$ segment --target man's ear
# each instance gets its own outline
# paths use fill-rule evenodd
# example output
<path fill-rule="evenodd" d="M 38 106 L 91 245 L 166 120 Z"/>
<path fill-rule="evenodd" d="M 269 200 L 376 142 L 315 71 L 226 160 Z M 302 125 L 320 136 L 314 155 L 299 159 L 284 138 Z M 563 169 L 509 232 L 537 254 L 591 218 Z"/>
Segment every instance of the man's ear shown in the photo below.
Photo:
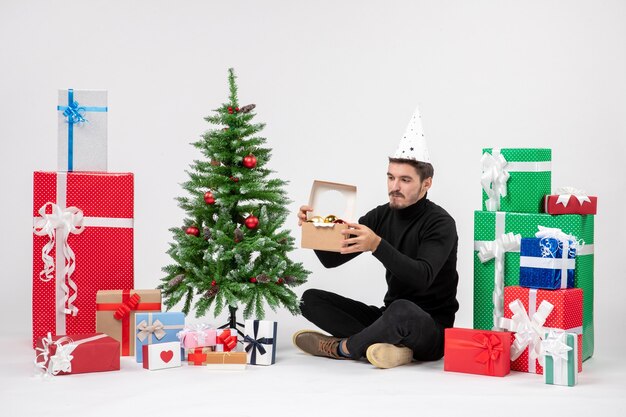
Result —
<path fill-rule="evenodd" d="M 422 188 L 424 192 L 426 192 L 431 188 L 432 184 L 432 177 L 430 177 L 423 181 Z"/>

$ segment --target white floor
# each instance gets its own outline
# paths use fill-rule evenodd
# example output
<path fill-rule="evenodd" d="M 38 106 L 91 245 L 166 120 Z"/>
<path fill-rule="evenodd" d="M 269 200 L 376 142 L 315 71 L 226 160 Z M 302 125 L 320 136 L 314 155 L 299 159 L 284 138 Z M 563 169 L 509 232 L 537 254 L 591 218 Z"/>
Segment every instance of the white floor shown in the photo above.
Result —
<path fill-rule="evenodd" d="M 626 416 L 626 365 L 621 357 L 593 358 L 586 362 L 577 387 L 544 386 L 541 376 L 514 372 L 504 378 L 496 378 L 443 372 L 443 361 L 432 363 L 417 363 L 389 370 L 377 370 L 366 362 L 337 361 L 307 356 L 290 346 L 288 338 L 280 344 L 276 364 L 268 367 L 250 366 L 244 371 L 210 371 L 201 367 L 185 367 L 160 371 L 145 371 L 132 358 L 123 358 L 121 372 L 85 374 L 44 379 L 34 376 L 32 363 L 33 355 L 27 335 L 5 336 L 0 337 L 0 408 L 2 416 L 136 416 L 193 415 L 230 417 L 245 416 L 333 416 L 374 415 L 387 416 L 418 415 L 427 416 L 544 415 L 547 411 L 564 416 Z"/>

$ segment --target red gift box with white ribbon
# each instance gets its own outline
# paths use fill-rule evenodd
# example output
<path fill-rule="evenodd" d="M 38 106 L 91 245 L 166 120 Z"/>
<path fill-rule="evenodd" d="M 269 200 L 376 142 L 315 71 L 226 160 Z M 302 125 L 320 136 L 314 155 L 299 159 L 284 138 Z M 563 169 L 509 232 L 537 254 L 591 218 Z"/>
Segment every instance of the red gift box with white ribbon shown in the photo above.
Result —
<path fill-rule="evenodd" d="M 512 338 L 511 353 L 511 370 L 540 374 L 543 374 L 543 361 L 541 343 L 549 329 L 557 329 L 577 334 L 579 372 L 582 371 L 582 342 L 583 290 L 578 288 L 554 290 L 546 290 L 526 288 L 518 286 L 509 286 L 504 288 L 504 318 L 500 320 L 500 327 L 515 332 Z"/>
<path fill-rule="evenodd" d="M 33 348 L 36 340 L 50 332 L 54 334 L 82 334 L 95 332 L 95 300 L 97 291 L 107 289 L 130 289 L 134 288 L 133 229 L 134 180 L 131 173 L 61 172 L 34 172 L 33 214 L 34 219 L 33 236 L 33 283 L 32 302 Z"/>
<path fill-rule="evenodd" d="M 588 196 L 584 191 L 569 187 L 564 187 L 559 189 L 555 195 L 546 195 L 544 199 L 544 212 L 552 215 L 569 214 L 591 215 L 595 215 L 597 211 L 597 197 L 593 196 Z"/>

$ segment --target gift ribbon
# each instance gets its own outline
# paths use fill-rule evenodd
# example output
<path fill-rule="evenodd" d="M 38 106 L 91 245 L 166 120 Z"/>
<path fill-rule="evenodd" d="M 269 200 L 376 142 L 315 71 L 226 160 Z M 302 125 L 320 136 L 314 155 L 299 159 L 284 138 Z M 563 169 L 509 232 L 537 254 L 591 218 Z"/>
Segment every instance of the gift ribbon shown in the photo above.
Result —
<path fill-rule="evenodd" d="M 179 329 L 183 328 L 183 324 L 164 325 L 161 321 L 157 319 L 153 321 L 153 313 L 148 313 L 148 321 L 142 320 L 137 326 L 137 330 L 139 330 L 137 337 L 142 343 L 148 338 L 148 344 L 152 344 L 152 334 L 159 340 L 161 340 L 167 334 L 167 330 L 172 330 Z"/>
<path fill-rule="evenodd" d="M 203 365 L 207 358 L 207 354 L 203 352 L 205 348 L 199 347 L 200 348 L 196 348 L 192 349 L 192 351 L 188 353 L 188 358 L 187 358 L 189 363 L 192 363 L 197 366 Z"/>
<path fill-rule="evenodd" d="M 504 283 L 505 253 L 519 250 L 521 241 L 521 234 L 504 233 L 505 227 L 505 212 L 496 212 L 496 239 L 493 241 L 483 241 L 476 245 L 475 249 L 478 250 L 478 256 L 481 262 L 484 263 L 495 258 L 494 265 L 495 272 L 494 275 L 494 290 L 492 294 L 492 299 L 494 307 L 493 312 L 493 330 L 500 330 L 499 326 L 499 320 L 504 314 L 503 297 L 504 299 Z"/>
<path fill-rule="evenodd" d="M 481 158 L 482 171 L 481 178 L 481 185 L 488 197 L 485 203 L 487 211 L 498 211 L 500 208 L 500 199 L 507 196 L 507 184 L 510 177 L 510 172 L 542 172 L 551 170 L 551 161 L 546 161 L 540 162 L 532 161 L 528 162 L 520 161 L 511 162 L 507 161 L 501 153 L 500 148 L 493 148 L 492 153 L 484 152 Z"/>
<path fill-rule="evenodd" d="M 77 297 L 77 285 L 71 277 L 75 269 L 76 259 L 75 253 L 69 245 L 68 238 L 70 234 L 80 234 L 84 231 L 83 212 L 75 207 L 63 208 L 51 202 L 47 202 L 38 211 L 40 215 L 34 222 L 33 233 L 38 236 L 48 236 L 49 240 L 42 248 L 42 259 L 44 263 L 44 267 L 40 274 L 40 278 L 44 283 L 53 279 L 52 273 L 55 268 L 54 261 L 50 253 L 53 247 L 57 248 L 57 259 L 61 258 L 58 253 L 62 251 L 63 266 L 60 284 L 64 295 L 62 309 L 63 313 L 77 316 L 78 308 L 73 304 Z M 48 207 L 51 207 L 51 214 L 46 213 Z M 56 235 L 59 230 L 58 240 Z M 56 241 L 60 244 L 55 245 Z M 70 288 L 72 293 L 70 297 Z"/>
<path fill-rule="evenodd" d="M 244 342 L 248 343 L 245 348 L 245 351 L 250 354 L 250 360 L 250 364 L 256 364 L 256 356 L 258 351 L 260 355 L 266 355 L 266 348 L 262 345 L 268 345 L 273 346 L 274 342 L 274 338 L 268 338 L 266 337 L 258 338 L 259 321 L 254 319 L 253 324 L 253 337 L 248 336 L 250 335 L 245 335 Z M 252 352 L 250 353 L 250 349 Z"/>
<path fill-rule="evenodd" d="M 495 363 L 497 362 L 504 350 L 501 340 L 495 334 L 477 333 L 472 336 L 472 341 L 464 340 L 459 340 L 455 339 L 446 341 L 448 346 L 453 349 L 459 349 L 472 348 L 479 349 L 479 352 L 473 358 L 475 362 L 485 365 L 488 375 L 495 375 L 494 368 Z M 509 360 L 507 357 L 505 360 Z"/>
<path fill-rule="evenodd" d="M 528 372 L 532 373 L 536 373 L 536 360 L 541 358 L 541 341 L 546 330 L 543 326 L 547 318 L 554 308 L 553 304 L 545 300 L 541 302 L 538 309 L 536 308 L 537 302 L 536 298 L 537 290 L 529 289 L 529 310 L 527 313 L 522 303 L 519 299 L 513 301 L 508 305 L 513 314 L 511 319 L 503 318 L 500 319 L 500 327 L 510 331 L 515 332 L 515 339 L 511 347 L 511 361 L 516 361 L 528 346 Z"/>
<path fill-rule="evenodd" d="M 176 337 L 177 336 L 183 345 L 187 337 L 196 337 L 197 346 L 201 347 L 206 346 L 206 340 L 207 336 L 206 331 L 212 328 L 211 326 L 204 323 L 198 323 L 191 326 L 185 326 L 184 329 L 177 333 Z"/>
<path fill-rule="evenodd" d="M 217 334 L 216 340 L 217 344 L 223 345 L 223 351 L 226 352 L 230 351 L 236 347 L 237 343 L 237 337 L 236 332 L 233 336 L 230 329 L 224 329 L 218 336 Z"/>
<path fill-rule="evenodd" d="M 542 356 L 545 362 L 544 368 L 545 380 L 548 384 L 555 384 L 574 386 L 577 376 L 577 359 L 575 356 L 575 349 L 566 343 L 569 338 L 573 344 L 577 343 L 577 338 L 575 334 L 568 334 L 563 331 L 551 329 L 548 333 L 545 334 L 545 338 L 542 342 Z M 563 375 L 565 369 L 567 375 Z"/>
<path fill-rule="evenodd" d="M 43 371 L 44 375 L 50 375 L 57 376 L 60 372 L 71 373 L 72 369 L 71 362 L 73 358 L 72 354 L 78 345 L 86 343 L 106 337 L 106 334 L 100 334 L 87 338 L 76 341 L 67 336 L 64 336 L 55 341 L 53 340 L 50 331 L 46 336 L 42 338 L 42 347 L 36 347 L 37 355 L 35 359 L 35 366 Z M 50 353 L 52 345 L 56 347 L 54 354 L 52 356 Z"/>
<path fill-rule="evenodd" d="M 94 227 L 133 228 L 133 218 L 108 218 L 84 216 L 83 212 L 75 207 L 66 208 L 67 196 L 67 172 L 56 172 L 56 203 L 48 202 L 38 210 L 39 216 L 33 218 L 33 231 L 36 236 L 48 236 L 49 240 L 42 249 L 42 260 L 45 268 L 40 272 L 40 279 L 45 282 L 52 280 L 52 272 L 55 271 L 55 297 L 57 306 L 55 314 L 56 334 L 66 334 L 66 314 L 78 314 L 78 308 L 72 304 L 77 299 L 78 285 L 70 278 L 75 270 L 75 255 L 68 243 L 69 234 L 80 234 L 85 228 Z M 55 247 L 55 259 L 54 264 L 50 253 L 53 246 Z M 46 214 L 46 207 L 52 207 L 52 214 Z M 60 227 L 62 232 L 58 236 L 56 230 Z M 74 292 L 70 297 L 70 289 Z"/>
<path fill-rule="evenodd" d="M 78 102 L 74 100 L 74 89 L 68 89 L 68 106 L 57 106 L 57 111 L 62 111 L 68 125 L 68 171 L 73 171 L 73 153 L 74 131 L 74 125 L 80 125 L 83 123 L 88 121 L 84 116 L 86 112 L 108 112 L 108 107 L 90 106 L 81 106 Z"/>
<path fill-rule="evenodd" d="M 572 196 L 576 198 L 581 206 L 586 202 L 592 203 L 587 194 L 583 191 L 572 187 L 562 187 L 557 190 L 558 196 L 556 204 L 561 204 L 566 208 Z"/>
<path fill-rule="evenodd" d="M 116 320 L 121 321 L 122 327 L 122 338 L 121 342 L 122 346 L 122 356 L 130 356 L 130 322 L 131 312 L 136 311 L 156 310 L 160 311 L 161 307 L 161 303 L 141 303 L 139 294 L 135 293 L 131 296 L 130 293 L 131 290 L 122 290 L 122 303 L 96 303 L 96 311 L 115 311 L 114 316 Z"/>

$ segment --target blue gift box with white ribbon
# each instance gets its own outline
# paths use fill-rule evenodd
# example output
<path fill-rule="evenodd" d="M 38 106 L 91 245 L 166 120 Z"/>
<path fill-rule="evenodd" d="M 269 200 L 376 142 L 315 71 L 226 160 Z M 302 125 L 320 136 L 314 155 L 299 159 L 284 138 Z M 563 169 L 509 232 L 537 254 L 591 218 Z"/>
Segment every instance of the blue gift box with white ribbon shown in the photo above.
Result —
<path fill-rule="evenodd" d="M 158 313 L 135 313 L 135 332 L 136 360 L 139 364 L 143 362 L 143 345 L 148 345 L 174 341 L 179 342 L 177 333 L 184 329 L 185 321 L 185 314 L 181 312 L 162 312 Z"/>
<path fill-rule="evenodd" d="M 57 110 L 58 118 L 58 171 L 86 171 L 107 172 L 107 151 L 108 145 L 107 128 L 108 119 L 107 90 L 80 90 L 68 89 L 59 91 Z"/>
<path fill-rule="evenodd" d="M 271 365 L 275 363 L 276 349 L 277 321 L 259 320 L 246 320 L 245 325 L 244 348 L 247 354 L 247 363 L 253 365 Z"/>
<path fill-rule="evenodd" d="M 576 248 L 575 242 L 548 237 L 546 238 L 522 238 L 520 249 L 520 276 L 519 285 L 527 288 L 546 289 L 553 290 L 557 289 L 574 288 Z"/>

